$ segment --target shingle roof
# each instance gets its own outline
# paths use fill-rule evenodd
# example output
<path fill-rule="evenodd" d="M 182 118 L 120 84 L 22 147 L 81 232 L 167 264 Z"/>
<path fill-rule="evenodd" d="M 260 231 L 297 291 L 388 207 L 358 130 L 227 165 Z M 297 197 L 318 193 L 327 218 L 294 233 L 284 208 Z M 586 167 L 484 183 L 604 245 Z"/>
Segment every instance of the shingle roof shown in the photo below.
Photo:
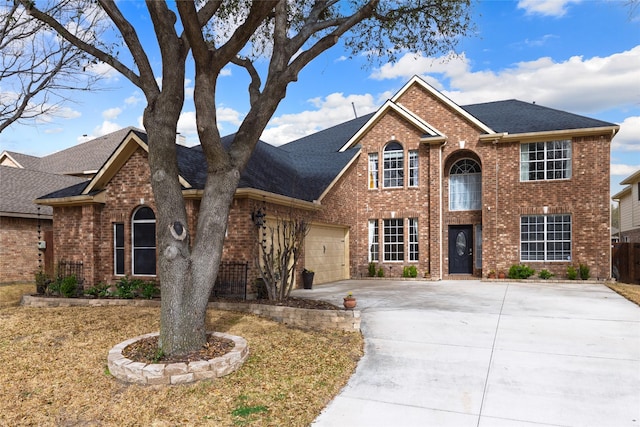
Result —
<path fill-rule="evenodd" d="M 239 188 L 252 188 L 307 201 L 317 200 L 335 178 L 359 151 L 357 146 L 343 152 L 339 151 L 349 139 L 359 131 L 375 114 L 368 114 L 277 147 L 259 140 L 240 179 Z M 614 126 L 610 123 L 516 100 L 509 100 L 462 106 L 460 107 L 497 132 L 521 133 Z M 200 146 L 190 148 L 177 146 L 177 160 L 181 176 L 195 189 L 203 189 L 206 181 L 206 163 Z M 105 138 L 92 141 L 96 146 L 109 141 L 122 141 L 129 131 L 134 131 L 142 140 L 147 141 L 146 133 L 134 128 L 125 128 Z M 85 183 L 50 194 L 42 198 L 66 197 L 80 194 L 85 187 Z M 228 135 L 221 139 L 224 146 L 228 147 L 235 135 Z M 110 145 L 113 152 L 118 144 Z"/>
<path fill-rule="evenodd" d="M 27 169 L 34 169 L 38 170 L 38 168 L 41 158 L 38 157 L 11 151 L 6 151 L 6 153 L 12 157 L 16 162 L 18 162 L 21 167 Z"/>
<path fill-rule="evenodd" d="M 37 170 L 60 174 L 81 174 L 87 171 L 94 171 L 98 170 L 116 149 L 130 131 L 134 131 L 143 132 L 133 127 L 127 127 L 83 143 L 41 158 L 40 165 Z"/>
<path fill-rule="evenodd" d="M 89 182 L 83 178 L 48 173 L 36 170 L 24 169 L 6 166 L 0 166 L 0 214 L 10 216 L 37 215 L 38 211 L 38 206 L 33 203 L 35 199 L 50 192 L 76 184 L 86 185 Z M 43 215 L 52 215 L 52 208 L 48 206 L 42 206 L 39 212 Z"/>
<path fill-rule="evenodd" d="M 460 106 L 496 132 L 507 132 L 511 134 L 522 133 L 591 128 L 614 126 L 614 124 L 571 113 L 517 100 L 500 101 Z"/>

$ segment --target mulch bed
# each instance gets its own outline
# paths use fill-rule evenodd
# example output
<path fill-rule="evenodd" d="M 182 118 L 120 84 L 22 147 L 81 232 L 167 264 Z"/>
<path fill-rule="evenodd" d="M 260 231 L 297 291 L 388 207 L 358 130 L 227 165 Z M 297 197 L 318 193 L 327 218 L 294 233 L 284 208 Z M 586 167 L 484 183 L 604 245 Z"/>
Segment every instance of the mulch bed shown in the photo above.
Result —
<path fill-rule="evenodd" d="M 123 356 L 136 362 L 140 362 L 149 364 L 154 363 L 188 363 L 193 361 L 208 360 L 222 356 L 232 350 L 234 346 L 233 341 L 223 338 L 208 334 L 206 344 L 200 349 L 187 354 L 167 356 L 161 353 L 158 347 L 158 336 L 141 339 L 127 346 L 123 351 Z M 284 300 L 276 301 L 262 299 L 246 301 L 244 300 L 220 299 L 216 299 L 213 301 L 228 302 L 246 302 L 307 309 L 334 310 L 338 310 L 338 307 L 330 303 L 322 301 L 290 297 Z"/>

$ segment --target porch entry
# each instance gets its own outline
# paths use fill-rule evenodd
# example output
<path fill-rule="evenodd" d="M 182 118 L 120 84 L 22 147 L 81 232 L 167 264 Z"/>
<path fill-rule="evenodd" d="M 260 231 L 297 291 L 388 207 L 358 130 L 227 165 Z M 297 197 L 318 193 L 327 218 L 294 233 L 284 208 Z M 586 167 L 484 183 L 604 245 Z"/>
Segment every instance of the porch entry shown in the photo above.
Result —
<path fill-rule="evenodd" d="M 449 260 L 449 274 L 473 274 L 473 225 L 450 225 L 448 234 Z"/>

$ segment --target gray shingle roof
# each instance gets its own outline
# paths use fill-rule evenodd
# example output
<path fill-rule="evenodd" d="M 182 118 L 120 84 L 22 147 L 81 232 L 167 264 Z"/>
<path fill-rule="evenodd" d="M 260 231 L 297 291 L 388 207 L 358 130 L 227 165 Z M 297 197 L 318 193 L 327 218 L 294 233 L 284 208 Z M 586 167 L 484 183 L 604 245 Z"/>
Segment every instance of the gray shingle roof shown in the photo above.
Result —
<path fill-rule="evenodd" d="M 360 149 L 356 146 L 343 152 L 339 152 L 346 142 L 363 127 L 374 114 L 369 114 L 307 136 L 278 147 L 259 141 L 241 177 L 239 188 L 252 188 L 307 201 L 316 201 Z M 520 133 L 613 126 L 614 124 L 516 100 L 509 100 L 460 106 L 496 132 Z M 200 146 L 190 148 L 177 146 L 178 164 L 181 175 L 196 189 L 203 189 L 206 181 L 206 163 Z M 146 142 L 146 135 L 138 129 L 126 128 L 117 132 L 84 144 L 93 143 L 97 148 L 101 143 L 111 147 L 110 155 L 118 145 L 112 143 L 120 138 L 120 143 L 131 129 Z M 66 197 L 80 194 L 87 184 L 82 183 L 45 196 L 44 198 Z M 228 147 L 235 135 L 227 135 L 222 140 L 223 146 Z"/>
<path fill-rule="evenodd" d="M 89 182 L 83 178 L 48 173 L 35 170 L 17 168 L 6 166 L 0 166 L 0 214 L 10 216 L 37 215 L 38 211 L 38 206 L 32 202 L 37 198 L 56 190 L 80 183 L 84 186 Z M 40 210 L 41 215 L 52 216 L 52 208 L 48 206 L 42 206 Z"/>
<path fill-rule="evenodd" d="M 462 106 L 460 106 L 496 132 L 507 132 L 511 134 L 522 133 L 551 131 L 614 126 L 614 124 L 571 113 L 517 100 L 507 100 Z"/>

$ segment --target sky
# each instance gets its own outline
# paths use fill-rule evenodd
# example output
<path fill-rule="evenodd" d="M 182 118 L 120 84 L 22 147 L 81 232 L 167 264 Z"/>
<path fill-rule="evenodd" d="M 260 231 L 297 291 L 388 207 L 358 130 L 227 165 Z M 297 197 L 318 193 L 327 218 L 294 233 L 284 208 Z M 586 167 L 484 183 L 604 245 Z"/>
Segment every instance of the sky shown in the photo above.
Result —
<path fill-rule="evenodd" d="M 319 57 L 300 73 L 298 81 L 291 84 L 284 99 L 261 138 L 264 142 L 279 145 L 376 110 L 413 76 L 418 75 L 459 105 L 510 99 L 517 99 L 618 124 L 622 127 L 611 145 L 611 196 L 624 188 L 619 182 L 640 169 L 640 6 L 632 9 L 626 0 L 506 0 L 473 2 L 474 34 L 460 40 L 454 55 L 429 57 L 408 51 L 394 64 L 369 64 L 364 56 L 351 57 L 339 44 Z M 40 156 L 52 153 L 127 126 L 142 127 L 142 112 L 146 104 L 142 92 L 105 64 L 97 68 L 105 75 L 97 91 L 70 94 L 74 102 L 68 103 L 57 117 L 43 117 L 35 123 L 13 125 L 0 134 L 0 149 Z M 218 121 L 223 135 L 234 132 L 248 110 L 246 73 L 237 67 L 224 69 L 218 83 Z M 185 83 L 187 99 L 177 129 L 189 145 L 198 144 L 195 126 L 195 109 L 192 102 L 193 82 L 188 79 Z M 139 29 L 149 21 L 141 1 L 120 1 L 119 6 Z M 150 54 L 153 65 L 159 65 L 159 54 Z M 141 33 L 142 42 L 152 33 Z"/>

